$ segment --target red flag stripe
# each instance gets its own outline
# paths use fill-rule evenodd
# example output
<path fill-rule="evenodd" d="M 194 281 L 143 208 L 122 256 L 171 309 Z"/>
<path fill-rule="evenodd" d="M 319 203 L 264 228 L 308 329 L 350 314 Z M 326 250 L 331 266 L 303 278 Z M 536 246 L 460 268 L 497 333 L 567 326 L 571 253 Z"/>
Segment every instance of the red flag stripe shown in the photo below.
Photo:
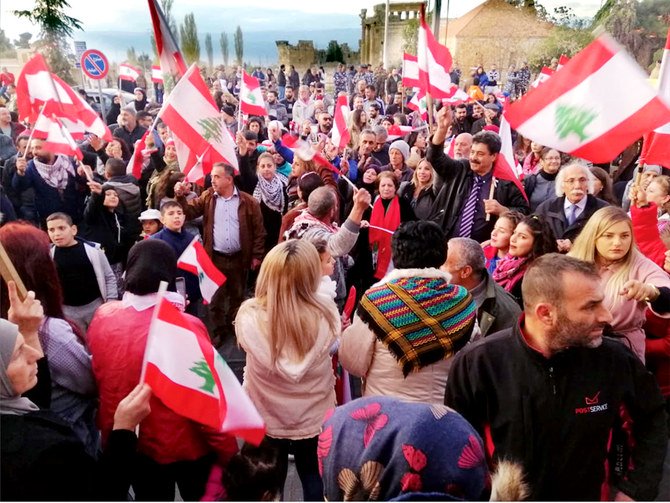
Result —
<path fill-rule="evenodd" d="M 604 44 L 602 39 L 597 39 L 592 49 L 580 52 L 565 65 L 561 71 L 566 72 L 565 67 L 571 75 L 571 79 L 550 79 L 545 82 L 541 90 L 531 89 L 523 98 L 523 103 L 520 101 L 510 104 L 505 113 L 510 124 L 520 124 L 525 117 L 533 116 L 545 108 L 547 104 L 553 102 L 579 85 L 597 71 L 615 56 L 616 50 Z"/>

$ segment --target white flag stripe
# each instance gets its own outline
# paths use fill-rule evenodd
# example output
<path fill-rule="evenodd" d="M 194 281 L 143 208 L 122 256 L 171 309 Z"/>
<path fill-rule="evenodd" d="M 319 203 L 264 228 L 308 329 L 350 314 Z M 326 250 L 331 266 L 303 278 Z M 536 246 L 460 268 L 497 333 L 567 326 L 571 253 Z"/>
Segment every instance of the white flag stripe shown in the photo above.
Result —
<path fill-rule="evenodd" d="M 636 75 L 631 75 L 632 67 L 630 57 L 620 51 L 598 70 L 575 87 L 561 96 L 521 125 L 517 129 L 522 135 L 531 137 L 540 144 L 549 145 L 561 143 L 563 152 L 571 152 L 601 136 L 624 121 L 656 97 L 654 90 L 649 86 L 638 86 L 635 80 Z M 587 138 L 581 139 L 573 133 L 564 139 L 558 139 L 552 126 L 556 120 L 556 110 L 559 105 L 569 106 L 583 103 L 590 103 L 592 112 L 596 115 L 594 119 L 586 128 Z M 626 81 L 612 86 L 612 75 L 626 75 Z M 635 66 L 639 78 L 646 80 L 646 76 Z M 622 87 L 629 88 L 622 93 Z M 597 100 L 593 99 L 595 95 L 599 96 Z"/>
<path fill-rule="evenodd" d="M 223 424 L 222 431 L 229 431 L 241 428 L 248 428 L 253 425 L 260 427 L 264 427 L 264 422 L 249 397 L 240 385 L 232 371 L 217 351 L 215 354 L 215 368 L 221 380 L 222 386 L 224 390 L 227 406 L 227 412 Z"/>
<path fill-rule="evenodd" d="M 178 326 L 156 318 L 151 326 L 153 342 L 147 349 L 146 361 L 157 366 L 164 375 L 172 381 L 183 386 L 191 388 L 199 392 L 218 398 L 219 394 L 215 386 L 214 393 L 208 393 L 202 388 L 203 378 L 191 371 L 185 372 L 183 361 L 191 362 L 189 368 L 204 360 L 202 351 L 193 332 Z M 174 352 L 179 351 L 179 357 L 175 359 Z"/>
<path fill-rule="evenodd" d="M 403 59 L 403 78 L 410 79 L 418 81 L 419 77 L 419 66 L 417 61 L 413 61 L 405 59 Z"/>
<path fill-rule="evenodd" d="M 49 72 L 41 71 L 37 73 L 25 75 L 29 88 L 32 101 L 36 100 L 45 101 L 58 98 L 58 101 L 65 104 L 73 104 L 73 102 L 65 89 L 56 81 L 50 76 Z"/>

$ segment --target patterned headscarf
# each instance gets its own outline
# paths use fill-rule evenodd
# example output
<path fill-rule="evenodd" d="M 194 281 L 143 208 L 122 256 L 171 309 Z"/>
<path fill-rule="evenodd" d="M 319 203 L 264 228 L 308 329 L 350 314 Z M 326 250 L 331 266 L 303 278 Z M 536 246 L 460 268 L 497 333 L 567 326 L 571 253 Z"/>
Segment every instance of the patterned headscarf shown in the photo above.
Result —
<path fill-rule="evenodd" d="M 482 441 L 472 426 L 459 414 L 446 406 L 406 402 L 395 398 L 378 396 L 359 399 L 330 411 L 327 415 L 318 442 L 317 454 L 324 487 L 324 495 L 327 501 L 357 501 L 422 500 L 485 499 L 490 486 L 490 479 Z"/>

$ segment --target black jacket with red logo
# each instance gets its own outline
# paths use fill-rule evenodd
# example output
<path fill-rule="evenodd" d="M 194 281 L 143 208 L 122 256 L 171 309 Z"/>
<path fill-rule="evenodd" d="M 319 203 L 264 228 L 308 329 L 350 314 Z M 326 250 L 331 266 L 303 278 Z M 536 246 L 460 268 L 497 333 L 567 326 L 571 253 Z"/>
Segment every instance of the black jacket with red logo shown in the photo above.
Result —
<path fill-rule="evenodd" d="M 488 337 L 459 352 L 454 359 L 446 387 L 445 403 L 459 412 L 478 430 L 485 442 L 490 460 L 507 459 L 522 463 L 531 492 L 530 500 L 601 500 L 601 485 L 607 480 L 635 500 L 653 500 L 656 496 L 668 439 L 664 403 L 655 380 L 638 359 L 624 344 L 605 338 L 599 348 L 570 348 L 548 359 L 527 345 L 518 324 L 511 328 Z"/>

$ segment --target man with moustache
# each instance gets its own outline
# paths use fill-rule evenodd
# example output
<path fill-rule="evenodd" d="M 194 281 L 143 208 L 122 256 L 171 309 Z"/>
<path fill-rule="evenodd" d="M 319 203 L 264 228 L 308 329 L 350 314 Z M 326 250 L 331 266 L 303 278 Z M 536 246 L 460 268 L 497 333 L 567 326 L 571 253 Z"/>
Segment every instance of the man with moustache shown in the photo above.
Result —
<path fill-rule="evenodd" d="M 654 378 L 627 346 L 602 335 L 613 317 L 604 304 L 604 289 L 596 265 L 558 254 L 547 254 L 535 260 L 523 277 L 524 314 L 516 325 L 477 342 L 456 355 L 447 381 L 445 403 L 460 413 L 480 432 L 487 450 L 487 457 L 492 464 L 503 459 L 521 464 L 529 489 L 528 500 L 593 500 L 636 501 L 653 500 L 657 494 L 668 437 L 664 402 Z M 612 496 L 602 489 L 612 489 Z"/>
<path fill-rule="evenodd" d="M 449 107 L 443 107 L 437 114 L 437 129 L 428 143 L 426 158 L 444 182 L 434 201 L 430 219 L 440 225 L 448 238 L 457 237 L 469 237 L 481 243 L 488 239 L 498 216 L 508 210 L 515 210 L 527 215 L 530 207 L 521 192 L 512 182 L 503 180 L 493 180 L 493 167 L 501 148 L 500 136 L 490 131 L 483 131 L 474 136 L 468 159 L 455 160 L 447 156 L 444 150 L 444 142 L 453 119 Z"/>
<path fill-rule="evenodd" d="M 561 169 L 557 175 L 555 187 L 557 197 L 543 202 L 537 208 L 535 213 L 543 217 L 545 222 L 551 229 L 557 240 L 559 252 L 568 252 L 577 237 L 588 220 L 597 210 L 608 205 L 608 203 L 590 194 L 593 188 L 593 176 L 587 167 L 576 162 Z"/>

